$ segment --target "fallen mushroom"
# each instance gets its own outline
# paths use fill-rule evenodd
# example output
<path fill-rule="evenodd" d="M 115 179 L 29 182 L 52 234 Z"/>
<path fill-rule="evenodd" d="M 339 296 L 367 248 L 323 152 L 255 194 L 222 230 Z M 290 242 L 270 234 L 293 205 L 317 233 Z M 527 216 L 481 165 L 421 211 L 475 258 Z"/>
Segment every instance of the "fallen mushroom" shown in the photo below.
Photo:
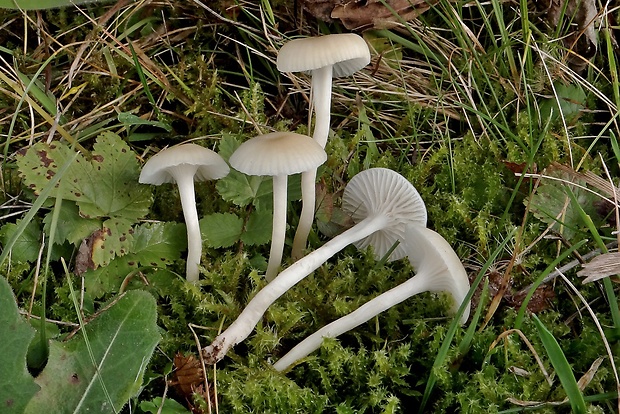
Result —
<path fill-rule="evenodd" d="M 345 189 L 343 196 L 343 209 L 351 215 L 356 224 L 284 270 L 272 281 L 257 293 L 235 321 L 207 347 L 202 350 L 205 360 L 212 364 L 223 358 L 231 347 L 244 340 L 250 334 L 269 306 L 290 288 L 319 267 L 340 250 L 353 243 L 360 247 L 372 245 L 376 257 L 383 257 L 397 244 L 387 260 L 398 260 L 406 255 L 407 251 L 399 241 L 403 240 L 406 225 L 412 223 L 425 227 L 427 215 L 424 203 L 416 189 L 403 177 L 392 170 L 381 168 L 374 168 L 361 172 L 352 178 Z"/>
<path fill-rule="evenodd" d="M 195 144 L 189 143 L 168 148 L 161 151 L 147 161 L 142 169 L 139 179 L 139 183 L 157 185 L 174 182 L 178 185 L 184 217 L 186 223 L 188 240 L 188 253 L 186 265 L 186 277 L 189 282 L 196 282 L 199 278 L 199 267 L 202 250 L 202 240 L 199 225 L 194 187 L 194 181 L 203 181 L 222 178 L 228 174 L 229 168 L 225 161 L 218 154 L 211 150 Z"/>
<path fill-rule="evenodd" d="M 292 349 L 273 365 L 277 371 L 283 371 L 300 359 L 305 357 L 320 347 L 324 338 L 334 338 L 366 322 L 380 313 L 419 293 L 427 291 L 436 292 L 448 292 L 452 297 L 452 305 L 451 312 L 455 314 L 467 295 L 470 287 L 466 272 L 459 258 L 447 242 L 437 233 L 427 228 L 417 225 L 410 225 L 407 230 L 404 244 L 408 249 L 409 253 L 408 257 L 417 274 L 405 282 L 372 299 L 354 311 L 325 326 L 306 338 Z M 470 307 L 469 302 L 460 319 L 460 323 L 464 324 L 469 317 Z"/>
<path fill-rule="evenodd" d="M 324 149 L 327 141 L 330 127 L 330 118 L 332 78 L 336 77 L 349 76 L 370 63 L 370 53 L 367 45 L 363 38 L 356 34 L 347 33 L 297 39 L 288 42 L 280 50 L 277 57 L 277 67 L 280 72 L 310 72 L 312 76 L 311 87 L 315 118 L 313 137 Z M 293 244 L 292 257 L 296 259 L 302 257 L 302 252 L 306 245 L 308 235 L 314 219 L 316 168 L 302 174 L 302 210 Z"/>
<path fill-rule="evenodd" d="M 265 277 L 269 282 L 275 277 L 282 260 L 286 226 L 287 192 L 287 176 L 314 169 L 326 161 L 327 156 L 323 148 L 309 136 L 288 132 L 275 132 L 252 138 L 239 146 L 229 159 L 231 166 L 246 175 L 273 176 L 273 218 L 272 239 L 268 266 Z"/>

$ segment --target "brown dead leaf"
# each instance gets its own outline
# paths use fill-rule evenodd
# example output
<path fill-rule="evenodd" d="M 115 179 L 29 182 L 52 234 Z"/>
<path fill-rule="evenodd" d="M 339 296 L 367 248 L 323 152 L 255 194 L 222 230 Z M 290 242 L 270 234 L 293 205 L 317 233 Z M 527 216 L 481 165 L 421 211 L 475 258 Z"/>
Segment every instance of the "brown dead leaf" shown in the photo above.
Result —
<path fill-rule="evenodd" d="M 527 305 L 527 309 L 530 313 L 537 314 L 549 308 L 552 301 L 555 297 L 555 293 L 552 287 L 548 285 L 542 285 L 537 287 Z M 523 294 L 519 293 L 506 295 L 505 298 L 509 304 L 515 308 L 520 308 L 527 294 L 528 293 Z"/>
<path fill-rule="evenodd" d="M 581 283 L 588 283 L 608 277 L 620 274 L 620 252 L 615 252 L 613 253 L 607 253 L 599 255 L 583 266 L 582 270 L 578 271 L 577 275 L 585 278 Z"/>
<path fill-rule="evenodd" d="M 173 363 L 174 367 L 173 378 L 170 383 L 179 393 L 190 401 L 192 400 L 192 394 L 204 384 L 204 374 L 199 360 L 193 355 L 184 356 L 180 353 L 176 353 Z"/>
<path fill-rule="evenodd" d="M 80 276 L 88 270 L 91 269 L 96 269 L 96 266 L 92 259 L 93 243 L 97 237 L 97 231 L 90 236 L 82 240 L 76 256 L 75 263 L 74 271 L 76 275 Z"/>
<path fill-rule="evenodd" d="M 301 3 L 305 9 L 313 16 L 318 19 L 322 21 L 328 22 L 332 22 L 333 20 L 331 16 L 331 13 L 337 3 L 341 2 L 338 0 L 302 0 Z"/>
<path fill-rule="evenodd" d="M 355 1 L 351 1 L 338 5 L 332 10 L 331 17 L 335 19 L 339 19 L 346 28 L 352 30 L 384 29 L 392 27 L 396 23 L 403 20 L 406 21 L 414 19 L 421 14 L 430 8 L 430 3 L 423 0 L 386 0 L 385 4 L 379 0 L 371 0 L 366 2 Z"/>
<path fill-rule="evenodd" d="M 565 24 L 575 29 L 567 36 L 563 37 L 563 44 L 569 51 L 568 62 L 570 67 L 577 71 L 583 71 L 587 66 L 590 60 L 595 54 L 597 50 L 597 31 L 595 25 L 595 21 L 598 15 L 597 4 L 595 0 L 539 0 L 536 3 L 539 8 L 546 11 L 547 15 L 547 19 L 551 27 L 555 29 L 558 25 Z"/>
<path fill-rule="evenodd" d="M 303 7 L 311 14 L 318 19 L 329 22 L 339 20 L 348 30 L 364 30 L 389 28 L 401 20 L 407 21 L 415 18 L 430 8 L 432 1 L 416 0 L 369 0 L 365 1 L 355 0 L 302 0 Z"/>

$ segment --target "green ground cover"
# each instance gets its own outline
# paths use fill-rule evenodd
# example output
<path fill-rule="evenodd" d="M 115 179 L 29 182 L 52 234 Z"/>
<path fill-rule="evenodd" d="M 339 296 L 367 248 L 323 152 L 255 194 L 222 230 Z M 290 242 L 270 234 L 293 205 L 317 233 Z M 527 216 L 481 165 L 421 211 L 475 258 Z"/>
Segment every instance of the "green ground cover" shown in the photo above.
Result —
<path fill-rule="evenodd" d="M 326 340 L 320 349 L 281 374 L 270 365 L 309 334 L 412 276 L 411 266 L 404 260 L 388 263 L 350 245 L 272 305 L 252 335 L 215 366 L 205 368 L 206 379 L 182 377 L 200 374 L 199 351 L 228 326 L 263 286 L 271 233 L 272 181 L 234 172 L 220 181 L 195 184 L 204 245 L 199 283 L 185 282 L 185 227 L 178 192 L 173 184 L 156 187 L 137 184 L 142 164 L 160 149 L 189 140 L 218 152 L 226 160 L 241 143 L 257 134 L 287 130 L 308 134 L 309 76 L 278 73 L 275 62 L 279 47 L 292 38 L 347 31 L 339 22 L 320 22 L 291 1 L 255 2 L 139 1 L 35 11 L 4 10 L 0 35 L 0 134 L 4 142 L 1 168 L 0 263 L 5 280 L 0 286 L 0 337 L 12 339 L 0 344 L 0 402 L 8 412 L 34 412 L 53 403 L 70 412 L 101 406 L 101 412 L 323 412 L 507 413 L 520 411 L 609 413 L 618 411 L 620 331 L 617 267 L 619 147 L 618 107 L 620 103 L 613 9 L 601 11 L 596 21 L 598 36 L 597 54 L 575 66 L 575 56 L 561 40 L 575 30 L 568 11 L 554 27 L 528 3 L 439 1 L 415 19 L 362 32 L 371 50 L 371 64 L 352 77 L 335 79 L 327 162 L 319 170 L 317 218 L 308 247 L 316 250 L 351 221 L 339 208 L 343 189 L 352 176 L 373 166 L 394 169 L 416 186 L 428 208 L 428 225 L 453 245 L 472 282 L 472 317 L 462 328 L 446 314 L 449 299 L 441 295 L 419 294 L 337 339 Z M 579 272 L 597 249 L 609 260 L 612 276 L 585 285 Z M 285 267 L 301 206 L 299 177 L 290 180 Z M 82 367 L 73 371 L 62 368 L 63 357 Z M 109 380 L 121 371 L 133 374 L 127 379 Z"/>

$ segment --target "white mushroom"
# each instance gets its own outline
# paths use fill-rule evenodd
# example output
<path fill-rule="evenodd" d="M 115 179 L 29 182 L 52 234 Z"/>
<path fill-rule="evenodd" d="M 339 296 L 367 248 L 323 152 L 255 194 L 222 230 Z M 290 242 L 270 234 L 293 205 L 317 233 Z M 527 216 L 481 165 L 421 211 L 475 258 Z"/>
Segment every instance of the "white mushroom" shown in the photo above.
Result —
<path fill-rule="evenodd" d="M 438 292 L 448 292 L 452 298 L 451 312 L 456 313 L 468 292 L 470 287 L 466 272 L 459 258 L 447 242 L 437 233 L 427 228 L 417 225 L 409 225 L 407 231 L 404 244 L 408 249 L 409 253 L 408 257 L 417 274 L 405 282 L 372 299 L 354 311 L 325 326 L 306 338 L 292 349 L 273 365 L 277 371 L 283 371 L 300 359 L 305 357 L 320 347 L 324 338 L 334 338 L 366 322 L 380 313 L 398 304 L 412 296 L 425 291 Z M 469 317 L 470 307 L 469 302 L 460 319 L 460 323 L 464 324 Z"/>
<path fill-rule="evenodd" d="M 203 181 L 222 178 L 228 174 L 229 168 L 225 161 L 218 154 L 213 151 L 195 144 L 188 143 L 164 149 L 149 159 L 142 169 L 139 179 L 139 183 L 157 185 L 174 182 L 178 186 L 188 237 L 188 255 L 186 265 L 186 276 L 188 281 L 193 282 L 198 281 L 200 260 L 202 251 L 202 242 L 197 211 L 194 188 L 194 181 Z"/>
<path fill-rule="evenodd" d="M 323 148 L 309 136 L 287 132 L 275 132 L 252 138 L 239 146 L 229 159 L 230 165 L 246 175 L 273 176 L 273 219 L 272 240 L 268 265 L 265 278 L 270 281 L 275 277 L 281 263 L 285 238 L 287 201 L 287 176 L 314 169 L 326 161 L 326 154 Z"/>
<path fill-rule="evenodd" d="M 381 168 L 374 168 L 359 173 L 348 183 L 343 195 L 343 209 L 353 213 L 353 218 L 357 223 L 352 227 L 298 261 L 283 271 L 272 281 L 260 291 L 253 298 L 235 321 L 207 347 L 203 349 L 203 355 L 208 362 L 214 363 L 223 358 L 231 347 L 247 338 L 269 306 L 289 289 L 320 266 L 335 254 L 350 244 L 354 243 L 362 248 L 372 243 L 376 257 L 383 257 L 399 240 L 403 240 L 406 225 L 412 222 L 425 227 L 427 217 L 425 205 L 416 189 L 403 177 L 392 170 Z M 390 255 L 389 260 L 398 260 L 407 254 L 401 242 Z"/>
<path fill-rule="evenodd" d="M 321 146 L 325 147 L 328 137 L 330 125 L 330 117 L 332 78 L 351 75 L 370 63 L 370 53 L 367 45 L 363 38 L 356 34 L 347 33 L 297 39 L 288 42 L 280 50 L 277 57 L 277 67 L 280 72 L 310 72 L 312 76 L 311 87 L 315 118 L 313 137 Z M 302 210 L 293 244 L 292 256 L 297 259 L 302 257 L 302 251 L 306 245 L 308 235 L 314 219 L 316 169 L 302 173 Z"/>

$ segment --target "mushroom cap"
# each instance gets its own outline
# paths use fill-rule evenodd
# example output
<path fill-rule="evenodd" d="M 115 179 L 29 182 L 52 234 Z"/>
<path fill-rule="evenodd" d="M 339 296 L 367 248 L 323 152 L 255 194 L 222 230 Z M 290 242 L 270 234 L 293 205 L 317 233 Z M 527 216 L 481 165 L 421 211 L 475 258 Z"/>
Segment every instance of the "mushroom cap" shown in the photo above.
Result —
<path fill-rule="evenodd" d="M 266 176 L 289 175 L 311 170 L 316 168 L 325 162 L 327 158 L 325 150 L 312 138 L 308 136 L 290 132 L 274 132 L 255 137 L 241 144 L 231 156 L 228 162 L 237 170 L 248 175 Z"/>
<path fill-rule="evenodd" d="M 383 257 L 392 247 L 395 243 L 400 242 L 389 257 L 389 261 L 398 260 L 406 256 L 409 252 L 404 241 L 406 224 L 414 223 L 426 227 L 427 213 L 425 205 L 417 190 L 409 181 L 399 174 L 389 169 L 383 168 L 372 168 L 361 172 L 354 176 L 347 185 L 344 191 L 342 203 L 342 208 L 356 223 L 373 214 L 384 214 L 388 216 L 390 224 L 384 228 L 359 241 L 354 243 L 357 248 L 364 249 L 371 245 L 377 258 Z"/>
<path fill-rule="evenodd" d="M 409 250 L 409 261 L 417 273 L 416 277 L 423 274 L 429 278 L 428 290 L 434 292 L 447 292 L 453 297 L 452 314 L 456 312 L 470 289 L 469 279 L 460 259 L 446 240 L 440 235 L 434 231 L 425 227 L 416 225 L 408 225 L 405 234 L 405 244 Z M 469 317 L 470 309 L 469 303 L 460 319 L 461 324 L 465 323 Z"/>
<path fill-rule="evenodd" d="M 194 177 L 194 181 L 203 181 L 222 178 L 227 175 L 229 171 L 229 167 L 220 155 L 209 149 L 193 143 L 188 143 L 163 149 L 147 161 L 143 167 L 139 178 L 139 182 L 145 184 L 162 185 L 160 184 L 175 182 L 175 174 L 182 170 L 186 170 L 193 171 Z"/>
<path fill-rule="evenodd" d="M 370 63 L 370 54 L 368 46 L 361 36 L 351 33 L 344 34 L 333 34 L 324 36 L 295 39 L 284 44 L 278 53 L 277 60 L 277 67 L 280 72 L 306 72 L 332 65 L 333 77 L 349 76 Z"/>

